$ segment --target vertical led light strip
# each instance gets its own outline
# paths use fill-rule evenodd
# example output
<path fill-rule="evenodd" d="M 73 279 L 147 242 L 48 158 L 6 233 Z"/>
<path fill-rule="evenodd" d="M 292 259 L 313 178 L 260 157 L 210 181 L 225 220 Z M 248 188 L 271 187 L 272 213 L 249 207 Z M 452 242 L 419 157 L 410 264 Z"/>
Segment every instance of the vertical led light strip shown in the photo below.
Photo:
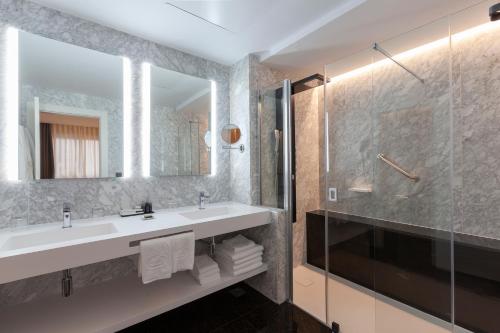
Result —
<path fill-rule="evenodd" d="M 143 177 L 150 177 L 150 127 L 151 121 L 150 116 L 151 110 L 151 65 L 148 63 L 142 63 L 142 88 L 141 86 L 142 93 L 142 127 L 141 131 L 142 135 L 142 173 Z"/>
<path fill-rule="evenodd" d="M 210 130 L 211 136 L 211 176 L 215 176 L 217 172 L 217 132 L 218 134 L 217 125 L 217 87 L 216 82 L 212 80 L 211 83 L 211 122 L 210 120 L 211 126 Z"/>
<path fill-rule="evenodd" d="M 6 149 L 4 159 L 6 166 L 6 179 L 15 181 L 18 180 L 18 128 L 19 82 L 19 45 L 18 41 L 19 37 L 19 33 L 17 29 L 10 27 L 7 29 L 6 72 L 6 99 L 5 112 L 6 122 L 5 135 Z"/>
<path fill-rule="evenodd" d="M 123 57 L 123 126 L 123 149 L 124 177 L 130 177 L 132 172 L 132 103 L 132 75 L 131 62 L 129 58 Z"/>

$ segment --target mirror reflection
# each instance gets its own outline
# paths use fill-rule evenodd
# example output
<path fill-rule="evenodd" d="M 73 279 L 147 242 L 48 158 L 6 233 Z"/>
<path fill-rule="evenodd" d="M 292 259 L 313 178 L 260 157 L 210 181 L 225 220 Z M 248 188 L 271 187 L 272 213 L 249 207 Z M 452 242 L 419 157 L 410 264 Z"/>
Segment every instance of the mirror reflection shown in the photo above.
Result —
<path fill-rule="evenodd" d="M 19 31 L 19 78 L 20 82 L 19 121 L 19 176 L 20 180 L 37 179 L 80 178 L 93 178 L 121 176 L 123 167 L 122 58 Z"/>
<path fill-rule="evenodd" d="M 210 174 L 210 125 L 211 103 L 211 81 L 153 66 L 151 66 L 151 147 L 150 151 L 151 157 L 151 175 L 156 176 L 189 175 L 203 175 Z"/>

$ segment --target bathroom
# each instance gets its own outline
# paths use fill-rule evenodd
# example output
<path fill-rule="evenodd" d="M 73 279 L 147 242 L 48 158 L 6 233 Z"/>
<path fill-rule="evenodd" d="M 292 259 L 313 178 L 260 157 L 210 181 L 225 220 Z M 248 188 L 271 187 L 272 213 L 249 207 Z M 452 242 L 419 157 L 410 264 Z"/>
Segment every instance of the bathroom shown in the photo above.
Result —
<path fill-rule="evenodd" d="M 369 333 L 498 332 L 500 305 L 500 238 L 498 165 L 500 74 L 500 4 L 496 1 L 461 0 L 451 1 L 350 0 L 200 1 L 113 1 L 0 0 L 0 332 L 314 332 Z"/>

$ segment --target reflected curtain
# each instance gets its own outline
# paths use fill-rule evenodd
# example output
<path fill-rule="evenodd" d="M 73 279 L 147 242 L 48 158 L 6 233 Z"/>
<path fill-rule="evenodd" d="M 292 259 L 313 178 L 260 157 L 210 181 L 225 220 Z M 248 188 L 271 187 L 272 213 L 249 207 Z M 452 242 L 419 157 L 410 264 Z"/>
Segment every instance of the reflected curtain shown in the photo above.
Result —
<path fill-rule="evenodd" d="M 40 123 L 40 179 L 53 179 L 55 175 L 54 172 L 54 158 L 53 149 L 52 136 L 51 129 L 52 125 L 47 123 Z"/>
<path fill-rule="evenodd" d="M 99 159 L 99 128 L 70 125 L 52 124 L 52 137 L 54 156 L 55 178 L 94 178 L 99 177 L 100 162 Z"/>

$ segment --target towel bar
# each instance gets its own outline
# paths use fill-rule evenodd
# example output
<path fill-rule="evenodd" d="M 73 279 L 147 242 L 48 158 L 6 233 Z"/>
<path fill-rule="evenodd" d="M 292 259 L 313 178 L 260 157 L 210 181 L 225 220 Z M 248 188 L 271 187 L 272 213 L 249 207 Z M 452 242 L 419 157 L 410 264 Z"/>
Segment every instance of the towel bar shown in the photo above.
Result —
<path fill-rule="evenodd" d="M 186 233 L 195 232 L 192 230 L 187 230 L 189 231 L 184 231 L 170 234 L 166 235 L 162 235 L 160 236 L 154 237 L 138 240 L 133 241 L 129 242 L 129 247 L 135 247 L 140 245 L 140 242 L 149 240 L 161 238 L 177 235 Z"/>

